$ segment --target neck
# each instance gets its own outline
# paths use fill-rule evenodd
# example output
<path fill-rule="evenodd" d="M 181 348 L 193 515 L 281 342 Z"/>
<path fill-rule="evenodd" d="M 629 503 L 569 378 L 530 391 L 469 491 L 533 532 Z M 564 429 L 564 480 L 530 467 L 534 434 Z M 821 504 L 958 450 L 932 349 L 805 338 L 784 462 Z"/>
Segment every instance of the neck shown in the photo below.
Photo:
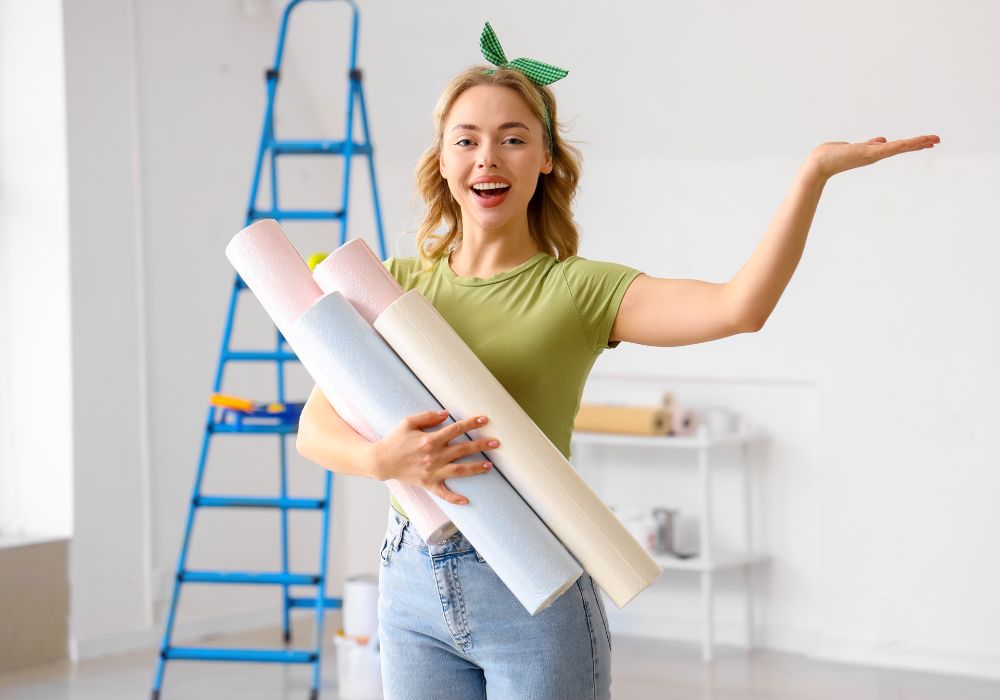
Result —
<path fill-rule="evenodd" d="M 470 277 L 487 278 L 514 268 L 529 259 L 540 250 L 530 235 L 526 215 L 524 219 L 496 229 L 483 228 L 463 218 L 463 232 L 461 241 L 458 246 L 452 253 L 449 260 L 452 269 L 459 277 Z"/>

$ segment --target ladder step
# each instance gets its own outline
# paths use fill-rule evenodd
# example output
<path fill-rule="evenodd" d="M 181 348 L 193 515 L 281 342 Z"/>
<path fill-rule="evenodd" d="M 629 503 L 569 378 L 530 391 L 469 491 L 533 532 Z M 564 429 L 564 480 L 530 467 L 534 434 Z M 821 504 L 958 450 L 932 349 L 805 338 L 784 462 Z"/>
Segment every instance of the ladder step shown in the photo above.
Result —
<path fill-rule="evenodd" d="M 321 577 L 317 574 L 301 574 L 273 572 L 204 571 L 197 571 L 189 570 L 180 574 L 180 580 L 184 582 L 234 584 L 269 585 L 315 585 L 319 583 Z"/>
<path fill-rule="evenodd" d="M 289 597 L 289 608 L 306 608 L 315 609 L 316 605 L 316 599 L 305 597 Z M 342 598 L 332 598 L 328 597 L 324 599 L 324 608 L 331 609 L 341 609 L 342 605 Z"/>
<path fill-rule="evenodd" d="M 255 220 L 266 219 L 274 219 L 279 221 L 286 220 L 338 220 L 343 218 L 343 212 L 339 210 L 286 210 L 280 209 L 262 210 L 252 209 L 250 212 L 250 218 Z"/>
<path fill-rule="evenodd" d="M 258 362 L 267 361 L 298 361 L 297 355 L 291 352 L 275 351 L 247 351 L 230 351 L 221 353 L 223 361 Z"/>
<path fill-rule="evenodd" d="M 318 510 L 323 508 L 325 503 L 323 499 L 283 498 L 251 497 L 200 496 L 193 499 L 193 504 L 197 507 L 234 507 L 257 508 L 278 508 L 292 510 Z"/>
<path fill-rule="evenodd" d="M 216 422 L 209 424 L 209 429 L 214 433 L 244 433 L 267 434 L 289 434 L 296 433 L 298 428 L 298 424 L 289 424 L 283 423 L 267 425 L 261 424 L 229 424 Z"/>
<path fill-rule="evenodd" d="M 313 651 L 250 649 L 182 647 L 170 647 L 162 653 L 163 658 L 171 660 L 235 661 L 277 663 L 291 663 L 310 664 L 316 662 L 317 654 Z"/>
<path fill-rule="evenodd" d="M 271 142 L 271 149 L 275 155 L 286 154 L 295 154 L 344 155 L 346 141 L 322 140 L 282 140 Z M 353 142 L 352 155 L 370 155 L 372 151 L 370 144 Z"/>

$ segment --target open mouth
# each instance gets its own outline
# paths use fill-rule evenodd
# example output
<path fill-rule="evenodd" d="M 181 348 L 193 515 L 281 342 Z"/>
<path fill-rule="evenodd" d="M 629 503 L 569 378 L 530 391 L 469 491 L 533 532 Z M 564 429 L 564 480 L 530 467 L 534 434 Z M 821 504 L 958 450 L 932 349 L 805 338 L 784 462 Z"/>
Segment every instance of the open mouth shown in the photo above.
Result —
<path fill-rule="evenodd" d="M 510 189 L 510 185 L 506 185 L 501 183 L 485 183 L 475 185 L 471 188 L 475 195 L 480 198 L 486 200 L 497 198 L 507 193 Z"/>

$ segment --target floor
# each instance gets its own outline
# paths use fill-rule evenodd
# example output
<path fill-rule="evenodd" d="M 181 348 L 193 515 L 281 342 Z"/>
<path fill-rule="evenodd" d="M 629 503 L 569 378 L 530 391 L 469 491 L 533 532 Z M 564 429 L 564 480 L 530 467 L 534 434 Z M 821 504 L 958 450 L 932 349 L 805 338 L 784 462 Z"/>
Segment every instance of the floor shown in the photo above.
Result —
<path fill-rule="evenodd" d="M 1000 682 L 934 674 L 895 671 L 814 661 L 795 655 L 765 651 L 749 653 L 721 648 L 712 664 L 701 663 L 698 646 L 619 636 L 613 638 L 613 697 L 620 700 L 1000 700 Z M 0 675 L 0 700 L 134 700 L 148 697 L 155 663 L 154 652 L 144 652 L 111 656 L 74 665 L 64 661 Z M 276 665 L 188 662 L 177 661 L 168 665 L 161 700 L 307 700 L 309 693 L 309 669 Z M 279 635 L 276 630 L 269 629 L 211 641 L 214 645 L 272 646 Z M 333 649 L 325 659 L 321 700 L 337 700 Z"/>

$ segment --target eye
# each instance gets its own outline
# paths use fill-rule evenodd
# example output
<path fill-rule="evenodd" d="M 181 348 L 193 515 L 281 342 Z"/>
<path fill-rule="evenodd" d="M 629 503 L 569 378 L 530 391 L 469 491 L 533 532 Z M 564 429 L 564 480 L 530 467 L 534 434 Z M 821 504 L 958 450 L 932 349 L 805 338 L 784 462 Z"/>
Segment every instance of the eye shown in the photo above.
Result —
<path fill-rule="evenodd" d="M 510 137 L 504 141 L 504 143 L 515 142 L 516 142 L 515 145 L 523 145 L 525 142 L 519 138 L 515 136 Z"/>
<path fill-rule="evenodd" d="M 471 139 L 465 138 L 463 138 L 456 142 L 455 145 L 460 146 L 466 145 L 472 143 Z"/>

